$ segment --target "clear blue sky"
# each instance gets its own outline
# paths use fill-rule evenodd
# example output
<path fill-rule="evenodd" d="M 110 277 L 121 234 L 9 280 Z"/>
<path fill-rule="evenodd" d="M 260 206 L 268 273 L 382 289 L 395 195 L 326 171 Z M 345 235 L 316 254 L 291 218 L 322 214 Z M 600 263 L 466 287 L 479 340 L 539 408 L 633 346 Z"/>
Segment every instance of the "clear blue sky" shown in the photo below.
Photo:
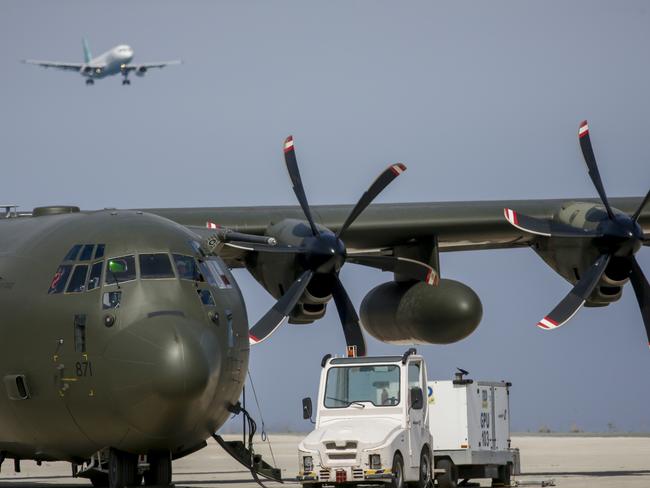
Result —
<path fill-rule="evenodd" d="M 410 169 L 379 198 L 384 202 L 594 197 L 575 136 L 580 120 L 588 118 L 603 179 L 610 196 L 643 196 L 650 186 L 650 139 L 645 121 L 650 113 L 650 22 L 647 2 L 559 1 L 331 1 L 129 2 L 8 0 L 0 3 L 0 145 L 2 157 L 0 200 L 30 208 L 42 204 L 71 203 L 86 208 L 294 204 L 294 199 L 282 160 L 282 140 L 293 133 L 305 183 L 311 203 L 353 203 L 385 164 L 402 160 Z M 428 360 L 430 377 L 449 378 L 457 365 L 469 370 L 475 378 L 512 380 L 512 428 L 567 430 L 573 423 L 586 430 L 605 430 L 610 421 L 620 430 L 650 431 L 650 353 L 634 296 L 629 286 L 620 302 L 603 309 L 583 309 L 569 325 L 547 334 L 534 326 L 570 288 L 529 249 L 443 254 L 442 275 L 470 284 L 482 298 L 485 318 L 474 335 L 456 345 L 418 347 Z M 300 417 L 300 397 L 315 394 L 322 354 L 343 352 L 344 342 L 334 307 L 313 327 L 287 326 L 252 352 L 251 369 L 270 428 L 308 429 Z M 86 87 L 79 75 L 20 64 L 22 58 L 81 61 L 84 34 L 97 55 L 117 43 L 129 43 L 135 50 L 135 62 L 182 58 L 185 64 L 151 72 L 124 88 L 116 76 Z M 357 307 L 368 290 L 392 276 L 348 265 L 342 276 Z M 237 273 L 253 322 L 274 302 L 245 271 Z M 370 340 L 371 353 L 397 353 L 404 349 Z M 650 250 L 640 251 L 638 260 L 650 276 Z"/>

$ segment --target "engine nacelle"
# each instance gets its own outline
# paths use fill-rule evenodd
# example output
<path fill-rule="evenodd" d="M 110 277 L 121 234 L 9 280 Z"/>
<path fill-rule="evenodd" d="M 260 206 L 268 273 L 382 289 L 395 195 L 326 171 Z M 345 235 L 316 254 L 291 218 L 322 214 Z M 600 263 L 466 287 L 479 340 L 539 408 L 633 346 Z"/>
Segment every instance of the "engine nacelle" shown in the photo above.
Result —
<path fill-rule="evenodd" d="M 135 73 L 138 76 L 144 76 L 148 69 L 148 68 L 144 66 L 140 66 L 136 68 Z"/>
<path fill-rule="evenodd" d="M 252 253 L 245 266 L 260 284 L 278 300 L 300 275 L 304 271 L 298 255 L 290 254 L 260 253 Z M 325 313 L 327 304 L 331 299 L 332 282 L 330 276 L 317 274 L 313 278 L 289 318 L 289 323 L 300 324 L 307 324 L 323 317 Z M 312 235 L 309 225 L 305 221 L 291 219 L 287 219 L 270 226 L 265 234 L 275 238 L 279 244 L 299 246 L 304 238 Z"/>
<path fill-rule="evenodd" d="M 479 324 L 482 317 L 482 305 L 478 296 L 472 289 L 460 282 L 448 279 L 441 279 L 438 287 L 433 287 L 423 283 L 403 282 L 389 282 L 378 286 L 368 293 L 361 304 L 361 319 L 364 329 L 374 337 L 381 341 L 393 344 L 447 344 L 459 341 L 472 333 Z"/>
<path fill-rule="evenodd" d="M 556 237 L 552 238 L 537 238 L 532 247 L 549 266 L 571 283 L 575 284 L 582 275 L 586 272 L 602 253 L 589 239 L 581 239 Z M 629 262 L 616 256 L 611 258 L 604 274 L 587 301 L 585 306 L 603 306 L 619 300 L 622 295 L 622 288 L 629 279 Z M 593 230 L 597 229 L 600 223 L 608 219 L 607 213 L 601 205 L 583 202 L 572 202 L 564 205 L 553 217 L 555 221 L 581 229 Z M 613 209 L 616 214 L 621 212 Z"/>

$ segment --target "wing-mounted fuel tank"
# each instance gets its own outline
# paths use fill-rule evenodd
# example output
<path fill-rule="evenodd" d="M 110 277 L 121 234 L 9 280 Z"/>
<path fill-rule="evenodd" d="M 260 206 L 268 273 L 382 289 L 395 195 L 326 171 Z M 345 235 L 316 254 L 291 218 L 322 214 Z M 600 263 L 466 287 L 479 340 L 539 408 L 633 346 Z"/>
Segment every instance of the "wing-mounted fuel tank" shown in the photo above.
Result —
<path fill-rule="evenodd" d="M 577 239 L 570 237 L 541 237 L 537 238 L 532 247 L 543 260 L 559 274 L 572 284 L 576 283 L 593 264 L 603 252 L 597 237 L 590 239 Z M 569 202 L 561 207 L 553 216 L 553 222 L 589 233 L 597 234 L 609 220 L 606 209 L 602 205 L 585 202 Z M 626 260 L 614 255 L 610 260 L 603 275 L 585 304 L 587 306 L 603 306 L 621 299 L 623 286 L 629 281 L 629 266 Z M 612 209 L 615 215 L 626 215 L 616 209 Z"/>
<path fill-rule="evenodd" d="M 246 264 L 247 269 L 264 288 L 275 298 L 279 299 L 301 274 L 305 269 L 301 262 L 302 256 L 298 254 L 282 253 L 249 253 Z M 291 314 L 289 322 L 295 324 L 308 324 L 323 317 L 325 313 L 327 304 L 332 298 L 331 291 L 332 285 L 327 274 L 317 274 L 310 282 Z M 278 244 L 299 247 L 305 238 L 313 236 L 308 222 L 295 219 L 286 219 L 269 226 L 266 232 L 267 236 L 275 238 Z M 320 230 L 326 229 L 317 225 Z"/>
<path fill-rule="evenodd" d="M 361 318 L 364 329 L 374 337 L 384 342 L 396 344 L 447 344 L 459 341 L 472 333 L 478 325 L 482 317 L 482 305 L 478 296 L 472 289 L 460 282 L 448 279 L 441 279 L 437 287 L 428 286 L 424 283 L 404 282 L 389 282 L 379 285 L 368 293 L 361 304 Z"/>

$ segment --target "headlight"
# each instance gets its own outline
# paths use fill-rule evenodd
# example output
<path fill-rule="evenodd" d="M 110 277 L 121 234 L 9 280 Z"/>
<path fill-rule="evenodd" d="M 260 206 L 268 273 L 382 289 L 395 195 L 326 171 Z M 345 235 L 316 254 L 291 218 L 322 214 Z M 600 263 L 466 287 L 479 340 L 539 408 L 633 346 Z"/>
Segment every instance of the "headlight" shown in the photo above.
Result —
<path fill-rule="evenodd" d="M 381 467 L 381 459 L 379 454 L 373 454 L 369 455 L 369 461 L 370 469 L 380 469 Z"/>
<path fill-rule="evenodd" d="M 304 456 L 303 459 L 303 471 L 305 472 L 309 472 L 313 471 L 313 460 L 312 456 Z"/>

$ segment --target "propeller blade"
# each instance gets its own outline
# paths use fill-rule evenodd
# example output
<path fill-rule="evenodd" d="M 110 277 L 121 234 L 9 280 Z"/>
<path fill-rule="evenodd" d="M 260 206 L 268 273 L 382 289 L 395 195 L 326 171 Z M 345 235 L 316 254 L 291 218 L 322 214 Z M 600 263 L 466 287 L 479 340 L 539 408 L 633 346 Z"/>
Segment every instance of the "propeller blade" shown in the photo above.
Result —
<path fill-rule="evenodd" d="M 647 280 L 636 259 L 633 257 L 631 258 L 632 270 L 630 280 L 634 289 L 644 323 L 648 340 L 648 344 L 650 348 L 650 285 Z"/>
<path fill-rule="evenodd" d="M 595 232 L 584 229 L 575 228 L 568 225 L 547 220 L 539 219 L 525 215 L 508 208 L 504 208 L 504 215 L 510 224 L 519 229 L 532 234 L 549 237 L 601 237 L 602 233 Z"/>
<path fill-rule="evenodd" d="M 249 331 L 249 341 L 251 345 L 259 343 L 268 338 L 288 317 L 305 290 L 314 274 L 312 270 L 307 270 L 299 277 L 276 303 Z"/>
<path fill-rule="evenodd" d="M 249 251 L 260 252 L 278 253 L 293 254 L 298 254 L 306 252 L 305 248 L 286 245 L 270 245 L 247 242 L 232 241 L 225 243 L 225 246 Z"/>
<path fill-rule="evenodd" d="M 646 205 L 650 200 L 650 192 L 649 190 L 644 199 L 637 210 L 635 212 L 632 217 L 633 221 L 637 222 L 640 215 Z"/>
<path fill-rule="evenodd" d="M 432 267 L 425 263 L 415 260 L 402 257 L 386 256 L 356 255 L 351 255 L 346 258 L 346 262 L 362 265 L 379 269 L 383 271 L 388 271 L 407 276 L 411 279 L 424 282 L 429 285 L 436 286 L 439 284 L 439 275 Z"/>
<path fill-rule="evenodd" d="M 606 268 L 610 258 L 609 254 L 604 254 L 600 256 L 566 296 L 552 311 L 536 325 L 545 330 L 550 330 L 555 329 L 563 325 L 574 316 L 583 305 L 599 281 Z"/>
<path fill-rule="evenodd" d="M 364 337 L 361 328 L 359 318 L 353 305 L 343 285 L 337 275 L 332 293 L 341 322 L 347 345 L 350 346 L 356 346 L 358 356 L 366 356 L 366 346 Z"/>
<path fill-rule="evenodd" d="M 336 235 L 340 239 L 347 229 L 367 207 L 393 180 L 407 169 L 405 165 L 401 163 L 397 163 L 390 166 L 383 171 L 375 180 L 368 189 L 361 197 Z"/>
<path fill-rule="evenodd" d="M 293 137 L 290 135 L 285 139 L 284 148 L 285 163 L 292 183 L 294 192 L 307 219 L 311 228 L 313 235 L 316 236 L 319 234 L 312 217 L 310 208 L 307 201 L 299 170 L 295 153 Z"/>
<path fill-rule="evenodd" d="M 587 164 L 589 175 L 599 195 L 601 200 L 605 207 L 610 219 L 614 219 L 614 215 L 609 204 L 601 178 L 599 172 L 592 146 L 590 140 L 588 124 L 586 120 L 580 124 L 578 135 L 579 135 L 579 141 L 585 162 Z"/>

